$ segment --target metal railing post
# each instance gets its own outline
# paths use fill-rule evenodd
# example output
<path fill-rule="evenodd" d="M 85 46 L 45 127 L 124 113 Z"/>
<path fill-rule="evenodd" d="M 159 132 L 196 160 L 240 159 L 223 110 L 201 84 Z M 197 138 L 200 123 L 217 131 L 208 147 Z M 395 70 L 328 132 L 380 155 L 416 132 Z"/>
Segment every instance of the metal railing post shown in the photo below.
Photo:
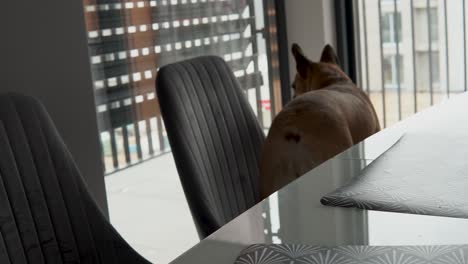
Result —
<path fill-rule="evenodd" d="M 415 32 L 414 11 L 414 0 L 411 0 L 410 4 L 411 6 L 411 25 L 412 45 L 412 49 L 413 79 L 413 90 L 414 108 L 414 112 L 415 114 L 418 110 L 418 106 L 417 97 L 418 97 L 417 92 L 417 80 L 416 59 L 416 48 L 415 41 L 416 43 L 415 36 Z"/>
<path fill-rule="evenodd" d="M 383 124 L 385 128 L 386 126 L 386 106 L 385 89 L 384 68 L 384 62 L 383 47 L 383 43 L 382 22 L 382 12 L 381 1 L 383 0 L 378 0 L 379 23 L 380 46 L 381 67 L 381 71 L 382 91 L 382 97 L 383 117 Z"/>
<path fill-rule="evenodd" d="M 464 63 L 464 90 L 466 93 L 467 89 L 467 53 L 466 46 L 467 42 L 466 29 L 466 16 L 465 18 L 466 10 L 466 5 L 465 0 L 462 0 L 462 9 L 463 27 L 463 45 Z"/>
<path fill-rule="evenodd" d="M 398 13 L 397 0 L 394 0 L 394 18 L 393 22 L 394 26 L 394 35 L 396 50 L 396 55 L 395 59 L 396 65 L 396 74 L 397 84 L 398 106 L 398 120 L 401 120 L 402 116 L 401 95 L 401 86 L 400 65 L 400 47 L 399 30 L 401 30 L 401 25 L 399 25 L 398 17 Z"/>
<path fill-rule="evenodd" d="M 429 79 L 430 97 L 430 101 L 431 107 L 434 103 L 433 88 L 433 75 L 432 54 L 432 37 L 431 22 L 432 24 L 431 17 L 431 0 L 426 0 L 426 7 L 428 22 L 427 28 L 428 30 L 428 57 L 429 61 L 428 65 L 429 69 Z"/>
<path fill-rule="evenodd" d="M 447 0 L 444 0 L 444 16 L 445 36 L 445 46 L 446 66 L 446 85 L 447 97 L 451 96 L 450 95 L 450 86 L 449 67 L 450 69 L 449 62 L 449 52 L 448 45 L 449 41 L 448 36 L 448 32 L 447 5 Z"/>
<path fill-rule="evenodd" d="M 369 77 L 369 69 L 368 50 L 368 43 L 367 38 L 368 40 L 367 31 L 367 24 L 366 5 L 365 0 L 362 0 L 363 23 L 364 29 L 363 28 L 364 34 L 364 46 L 365 62 L 366 86 L 366 90 L 367 94 L 370 94 Z"/>

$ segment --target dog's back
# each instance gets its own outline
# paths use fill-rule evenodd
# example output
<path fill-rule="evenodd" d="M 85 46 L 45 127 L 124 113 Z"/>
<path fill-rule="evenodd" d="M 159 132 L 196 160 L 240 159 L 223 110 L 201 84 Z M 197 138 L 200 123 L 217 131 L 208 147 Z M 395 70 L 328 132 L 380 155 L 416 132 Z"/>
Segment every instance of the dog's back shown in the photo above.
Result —
<path fill-rule="evenodd" d="M 263 149 L 260 165 L 261 185 L 261 193 L 263 198 L 332 157 L 380 130 L 377 117 L 370 101 L 364 92 L 359 89 L 347 78 L 337 78 L 332 81 L 328 80 L 327 86 L 303 93 L 287 104 L 274 120 Z M 310 82 L 302 85 L 314 86 Z"/>

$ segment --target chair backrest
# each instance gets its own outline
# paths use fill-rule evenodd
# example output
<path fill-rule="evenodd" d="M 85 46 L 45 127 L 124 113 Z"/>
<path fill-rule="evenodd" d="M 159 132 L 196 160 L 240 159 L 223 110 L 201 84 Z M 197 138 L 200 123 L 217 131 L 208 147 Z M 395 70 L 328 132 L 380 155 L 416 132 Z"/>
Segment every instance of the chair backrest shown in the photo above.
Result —
<path fill-rule="evenodd" d="M 156 82 L 156 89 L 162 114 L 178 171 L 194 220 L 201 238 L 205 237 L 259 201 L 259 181 L 258 164 L 260 152 L 265 136 L 246 98 L 230 68 L 220 57 L 205 56 L 165 66 L 159 70 Z"/>
<path fill-rule="evenodd" d="M 128 263 L 149 263 L 141 257 L 122 239 L 105 218 L 89 194 L 73 160 L 42 105 L 33 98 L 16 94 L 0 94 L 0 240 L 0 263 Z M 77 133 L 79 133 L 78 120 L 70 120 L 70 125 L 77 125 Z"/>

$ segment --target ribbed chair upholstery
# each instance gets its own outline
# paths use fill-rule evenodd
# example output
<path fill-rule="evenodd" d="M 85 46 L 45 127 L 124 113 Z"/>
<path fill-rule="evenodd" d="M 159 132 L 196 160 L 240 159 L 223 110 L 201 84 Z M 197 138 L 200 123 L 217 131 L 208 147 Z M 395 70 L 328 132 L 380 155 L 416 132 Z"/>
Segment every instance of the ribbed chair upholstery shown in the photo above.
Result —
<path fill-rule="evenodd" d="M 33 264 L 52 263 L 149 263 L 135 252 L 120 236 L 105 218 L 91 197 L 71 156 L 45 110 L 38 101 L 30 97 L 14 94 L 0 95 L 0 244 L 0 263 L 29 263 Z M 79 120 L 70 120 L 70 125 L 76 125 L 79 134 Z"/>
<path fill-rule="evenodd" d="M 156 88 L 162 114 L 180 178 L 200 237 L 204 238 L 255 204 L 259 201 L 259 183 L 258 162 L 261 149 L 265 136 L 246 98 L 230 68 L 220 57 L 207 56 L 168 65 L 159 70 L 156 82 Z"/>

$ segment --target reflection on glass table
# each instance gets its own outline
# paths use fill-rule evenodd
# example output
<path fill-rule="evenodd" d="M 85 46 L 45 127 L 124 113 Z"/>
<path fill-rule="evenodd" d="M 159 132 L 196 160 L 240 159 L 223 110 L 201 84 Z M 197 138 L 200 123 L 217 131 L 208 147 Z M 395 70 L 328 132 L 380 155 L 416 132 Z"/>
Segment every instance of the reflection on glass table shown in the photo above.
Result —
<path fill-rule="evenodd" d="M 290 243 L 331 246 L 348 245 L 421 245 L 468 244 L 468 219 L 462 219 L 360 210 L 323 206 L 320 202 L 320 198 L 331 190 L 342 185 L 351 177 L 358 175 L 369 161 L 361 160 L 333 159 L 289 185 L 240 216 L 189 251 L 177 259 L 173 263 L 224 263 L 233 263 L 238 254 L 246 247 L 252 244 L 263 243 Z"/>
<path fill-rule="evenodd" d="M 289 243 L 329 246 L 352 245 L 441 245 L 468 244 L 468 219 L 372 211 L 324 206 L 319 202 L 323 196 L 349 182 L 349 180 L 361 174 L 363 169 L 371 163 L 396 142 L 402 134 L 429 131 L 440 134 L 468 133 L 468 115 L 464 114 L 468 99 L 468 94 L 463 94 L 407 119 L 391 128 L 383 131 L 319 166 L 283 188 L 229 223 L 177 259 L 172 263 L 232 263 L 243 249 L 251 244 L 266 243 Z M 445 138 L 434 138 L 434 140 L 445 140 Z M 451 153 L 447 153 L 448 159 Z"/>

